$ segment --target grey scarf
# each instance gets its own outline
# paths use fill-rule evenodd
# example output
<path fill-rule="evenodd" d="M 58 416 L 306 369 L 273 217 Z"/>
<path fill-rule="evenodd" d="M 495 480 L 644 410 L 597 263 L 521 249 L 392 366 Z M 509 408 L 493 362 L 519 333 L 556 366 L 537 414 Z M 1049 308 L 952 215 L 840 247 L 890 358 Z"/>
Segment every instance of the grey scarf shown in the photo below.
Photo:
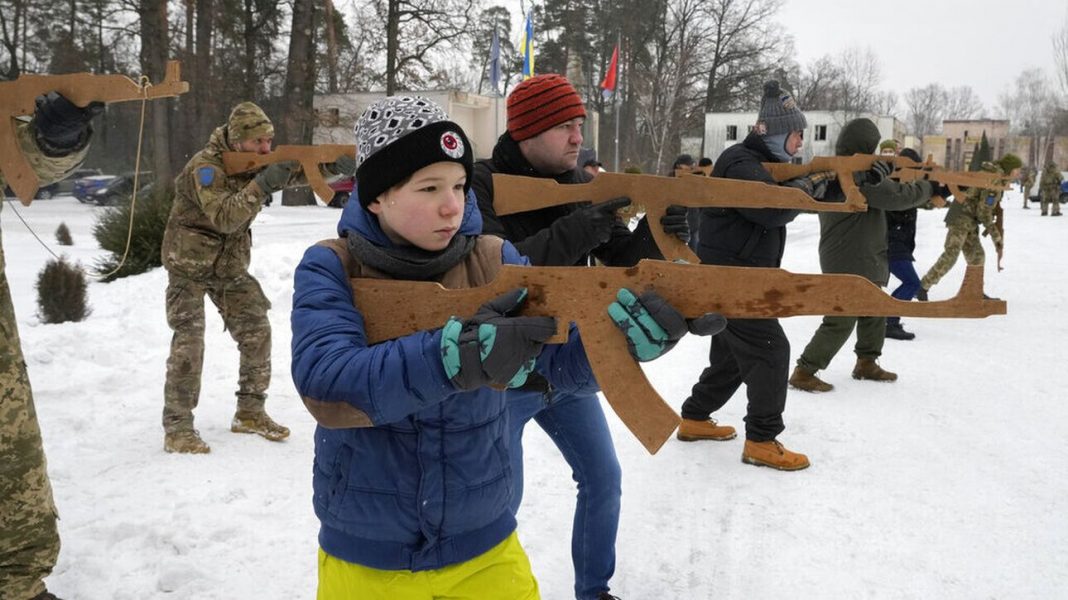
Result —
<path fill-rule="evenodd" d="M 365 265 L 386 273 L 399 279 L 426 281 L 435 279 L 459 263 L 474 249 L 478 236 L 455 235 L 444 250 L 431 252 L 412 246 L 386 248 L 375 245 L 358 233 L 350 231 L 347 236 L 348 250 L 355 259 Z"/>

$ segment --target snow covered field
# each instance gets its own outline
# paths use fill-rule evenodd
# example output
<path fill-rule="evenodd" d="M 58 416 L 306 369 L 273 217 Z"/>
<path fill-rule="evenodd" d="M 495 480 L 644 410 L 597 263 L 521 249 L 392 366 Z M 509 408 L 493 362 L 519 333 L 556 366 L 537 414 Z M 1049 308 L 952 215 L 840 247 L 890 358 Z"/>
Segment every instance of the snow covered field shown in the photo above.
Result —
<path fill-rule="evenodd" d="M 781 598 L 1064 598 L 1068 592 L 1068 428 L 1066 346 L 1068 335 L 1068 221 L 1021 210 L 1018 192 L 1006 195 L 1006 271 L 995 273 L 992 245 L 986 237 L 988 294 L 1008 300 L 1009 315 L 979 320 L 905 320 L 916 341 L 887 340 L 881 364 L 901 376 L 893 385 L 853 381 L 851 341 L 822 376 L 837 388 L 821 396 L 790 390 L 783 443 L 812 460 L 809 470 L 787 474 L 740 463 L 742 441 L 685 443 L 673 439 L 651 457 L 612 414 L 609 418 L 624 469 L 623 511 L 613 592 L 628 600 L 674 598 L 770 599 Z M 48 587 L 66 599 L 290 599 L 315 597 L 317 522 L 310 507 L 313 420 L 298 399 L 289 376 L 289 316 L 293 269 L 308 245 L 333 235 L 339 211 L 315 207 L 269 206 L 256 221 L 252 269 L 273 304 L 274 373 L 267 410 L 294 433 L 285 444 L 228 432 L 239 357 L 217 314 L 208 309 L 206 365 L 197 425 L 213 453 L 201 456 L 171 456 L 162 451 L 162 389 L 170 332 L 164 320 L 164 270 L 89 287 L 92 314 L 85 322 L 43 326 L 35 316 L 35 277 L 49 256 L 14 215 L 15 207 L 54 250 L 90 266 L 101 253 L 90 233 L 98 209 L 64 197 L 24 207 L 8 201 L 0 219 L 12 291 L 61 518 L 62 554 Z M 520 534 L 547 600 L 572 598 L 569 540 L 575 490 L 566 463 L 538 427 L 526 428 L 527 494 L 520 515 Z M 645 366 L 656 388 L 677 409 L 706 362 L 707 342 L 689 336 L 668 358 Z M 784 267 L 794 272 L 818 272 L 818 220 L 803 214 L 791 227 Z M 916 270 L 922 275 L 942 250 L 944 211 L 920 212 Z M 796 357 L 818 325 L 817 317 L 783 319 Z M 717 417 L 741 430 L 745 399 L 740 392 Z M 964 259 L 930 295 L 939 300 L 956 293 Z M 75 246 L 56 246 L 53 233 L 61 220 L 70 227 Z"/>

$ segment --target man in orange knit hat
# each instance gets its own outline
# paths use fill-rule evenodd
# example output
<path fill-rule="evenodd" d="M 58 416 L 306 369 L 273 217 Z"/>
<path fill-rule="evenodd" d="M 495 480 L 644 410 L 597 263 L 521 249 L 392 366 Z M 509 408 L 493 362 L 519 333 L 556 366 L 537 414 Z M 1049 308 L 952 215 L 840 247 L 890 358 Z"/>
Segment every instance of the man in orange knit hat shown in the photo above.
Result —
<path fill-rule="evenodd" d="M 631 203 L 625 196 L 597 204 L 575 203 L 500 217 L 494 211 L 492 173 L 548 178 L 563 184 L 582 184 L 593 178 L 577 166 L 586 112 L 582 100 L 566 77 L 546 73 L 521 82 L 507 98 L 507 130 L 498 140 L 491 158 L 475 163 L 473 186 L 483 218 L 483 232 L 507 239 L 535 265 L 563 266 L 588 265 L 592 256 L 608 266 L 629 266 L 646 257 L 662 258 L 644 218 L 632 233 L 615 212 Z M 597 396 L 559 393 L 549 388 L 543 378 L 531 377 L 522 390 L 530 392 L 508 402 L 511 461 L 516 486 L 512 500 L 513 511 L 518 511 L 523 491 L 521 438 L 525 424 L 532 419 L 550 436 L 572 469 L 579 489 L 572 538 L 572 556 L 576 575 L 575 594 L 580 600 L 616 598 L 607 592 L 615 566 L 615 542 L 620 512 L 621 472 L 608 426 Z M 670 207 L 659 226 L 686 242 L 689 238 L 685 207 Z M 698 331 L 694 333 L 713 333 L 719 329 Z"/>

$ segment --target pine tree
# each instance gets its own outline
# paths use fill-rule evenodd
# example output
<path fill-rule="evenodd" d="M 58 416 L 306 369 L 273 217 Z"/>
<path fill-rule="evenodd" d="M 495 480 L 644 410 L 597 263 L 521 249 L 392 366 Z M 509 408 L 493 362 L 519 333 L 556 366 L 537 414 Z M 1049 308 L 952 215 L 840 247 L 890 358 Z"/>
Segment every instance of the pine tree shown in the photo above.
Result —
<path fill-rule="evenodd" d="M 985 131 L 982 134 L 980 142 L 973 152 L 972 159 L 968 168 L 969 171 L 979 171 L 983 162 L 988 162 L 993 160 L 992 153 Z"/>
<path fill-rule="evenodd" d="M 87 284 L 85 275 L 79 267 L 68 263 L 63 256 L 62 258 L 48 262 L 38 276 L 36 287 L 38 294 L 38 315 L 42 322 L 47 323 L 77 322 L 83 320 L 90 312 L 87 306 Z"/>
<path fill-rule="evenodd" d="M 69 228 L 67 227 L 65 223 L 61 222 L 56 231 L 55 234 L 57 241 L 60 245 L 68 246 L 72 246 L 73 242 Z"/>

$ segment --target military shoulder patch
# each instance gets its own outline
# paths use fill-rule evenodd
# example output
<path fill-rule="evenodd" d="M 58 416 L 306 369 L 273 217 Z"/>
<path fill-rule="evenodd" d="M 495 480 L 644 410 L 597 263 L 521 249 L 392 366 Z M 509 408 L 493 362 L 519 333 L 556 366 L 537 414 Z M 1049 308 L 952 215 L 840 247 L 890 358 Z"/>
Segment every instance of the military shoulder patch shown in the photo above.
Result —
<path fill-rule="evenodd" d="M 199 186 L 204 187 L 211 186 L 218 178 L 219 174 L 217 168 L 213 166 L 201 166 L 196 171 L 196 179 Z"/>
<path fill-rule="evenodd" d="M 986 204 L 990 206 L 994 205 L 996 201 L 996 198 L 994 194 L 989 194 L 986 198 Z"/>

